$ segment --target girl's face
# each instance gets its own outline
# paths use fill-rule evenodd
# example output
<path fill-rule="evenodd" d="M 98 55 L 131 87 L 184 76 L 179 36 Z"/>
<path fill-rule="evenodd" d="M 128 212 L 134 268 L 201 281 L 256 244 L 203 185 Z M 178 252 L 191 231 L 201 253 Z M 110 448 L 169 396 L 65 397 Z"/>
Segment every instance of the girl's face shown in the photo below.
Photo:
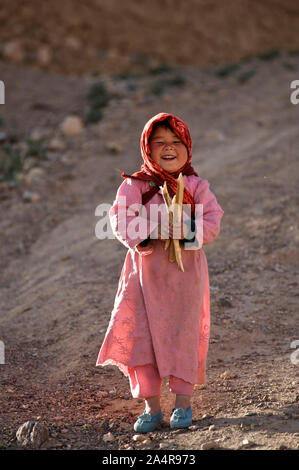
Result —
<path fill-rule="evenodd" d="M 188 160 L 188 152 L 186 147 L 177 135 L 173 133 L 170 129 L 159 126 L 151 133 L 149 145 L 150 149 L 150 156 L 161 168 L 170 173 L 178 171 Z"/>

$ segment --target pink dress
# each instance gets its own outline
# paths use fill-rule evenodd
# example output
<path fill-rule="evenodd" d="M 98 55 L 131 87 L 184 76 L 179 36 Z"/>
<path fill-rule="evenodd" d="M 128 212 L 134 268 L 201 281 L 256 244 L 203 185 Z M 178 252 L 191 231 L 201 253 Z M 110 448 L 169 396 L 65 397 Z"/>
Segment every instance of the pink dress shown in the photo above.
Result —
<path fill-rule="evenodd" d="M 196 231 L 197 246 L 191 249 L 182 249 L 182 257 L 184 272 L 180 271 L 176 262 L 169 263 L 169 250 L 164 251 L 164 241 L 153 239 L 144 247 L 139 245 L 144 239 L 126 235 L 121 227 L 122 222 L 130 223 L 138 216 L 138 212 L 127 211 L 125 220 L 120 220 L 119 212 L 134 203 L 142 205 L 142 194 L 150 188 L 148 181 L 135 180 L 130 178 L 125 179 L 119 188 L 109 215 L 114 234 L 128 249 L 122 270 L 108 328 L 96 362 L 96 366 L 115 365 L 128 377 L 129 369 L 139 365 L 152 364 L 157 366 L 161 378 L 171 375 L 193 384 L 203 384 L 206 380 L 206 362 L 210 331 L 210 301 L 208 268 L 206 256 L 201 246 L 212 242 L 217 236 L 220 230 L 220 222 L 224 213 L 210 189 L 208 180 L 193 175 L 183 177 L 185 186 L 193 196 L 196 204 L 202 204 L 203 211 L 201 217 L 203 231 Z M 164 204 L 161 190 L 145 205 L 148 214 L 150 204 Z M 148 216 L 147 237 L 156 225 L 150 225 Z"/>

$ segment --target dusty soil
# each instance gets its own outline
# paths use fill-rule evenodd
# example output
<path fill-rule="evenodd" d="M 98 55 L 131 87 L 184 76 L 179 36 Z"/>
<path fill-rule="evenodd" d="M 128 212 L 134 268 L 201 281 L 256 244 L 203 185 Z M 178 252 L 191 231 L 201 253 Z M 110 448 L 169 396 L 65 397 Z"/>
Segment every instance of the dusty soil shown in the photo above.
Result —
<path fill-rule="evenodd" d="M 39 420 L 49 428 L 50 436 L 42 449 L 199 449 L 207 442 L 225 449 L 297 449 L 299 432 L 298 417 L 298 360 L 290 342 L 298 340 L 298 248 L 297 192 L 299 107 L 290 103 L 290 82 L 298 78 L 299 56 L 291 57 L 292 69 L 284 65 L 291 58 L 282 56 L 266 63 L 257 59 L 241 64 L 241 69 L 225 77 L 216 76 L 213 66 L 201 68 L 182 66 L 174 70 L 185 78 L 185 85 L 169 87 L 160 97 L 148 91 L 156 77 L 146 76 L 121 80 L 107 76 L 103 79 L 113 96 L 100 123 L 85 126 L 82 133 L 76 136 L 63 136 L 59 127 L 64 117 L 73 113 L 82 115 L 86 105 L 85 96 L 94 78 L 64 77 L 1 62 L 1 78 L 7 85 L 5 106 L 0 107 L 5 133 L 17 135 L 21 148 L 27 136 L 45 135 L 47 158 L 37 164 L 45 173 L 37 180 L 24 179 L 18 186 L 1 186 L 0 193 L 1 244 L 0 309 L 0 339 L 5 343 L 5 364 L 0 365 L 0 442 L 3 449 L 17 449 L 15 434 L 19 426 L 27 420 Z M 174 398 L 164 382 L 162 400 L 165 422 L 162 428 L 146 436 L 147 442 L 133 440 L 133 422 L 143 410 L 143 401 L 131 398 L 128 381 L 115 367 L 95 367 L 96 358 L 108 324 L 126 250 L 117 240 L 98 240 L 95 236 L 95 207 L 102 202 L 111 203 L 121 180 L 118 169 L 128 172 L 138 169 L 141 163 L 139 140 L 144 123 L 153 115 L 166 110 L 182 117 L 190 127 L 193 143 L 193 163 L 200 176 L 209 180 L 213 191 L 225 212 L 219 237 L 204 249 L 208 259 L 211 290 L 211 335 L 206 386 L 196 387 L 192 400 L 193 427 L 182 431 L 170 431 L 168 424 Z M 50 151 L 48 146 L 54 135 L 63 141 L 64 149 Z M 40 199 L 30 202 L 24 201 L 25 190 L 38 193 Z M 111 153 L 106 146 L 111 141 L 121 146 L 120 153 Z M 238 80 L 239 74 L 250 70 L 254 73 L 245 83 Z M 107 444 L 102 437 L 110 431 L 115 439 Z"/>
<path fill-rule="evenodd" d="M 37 0 L 18 1 L 2 0 L 0 8 L 0 52 L 5 60 L 58 73 L 84 75 L 88 72 L 99 73 L 141 72 L 145 67 L 149 69 L 160 64 L 201 65 L 234 62 L 246 56 L 262 54 L 274 49 L 299 50 L 299 4 L 293 0 L 228 0 L 221 2 L 214 0 L 188 0 L 188 4 L 171 0 L 143 0 L 124 2 L 117 0 L 71 0 L 44 2 Z"/>

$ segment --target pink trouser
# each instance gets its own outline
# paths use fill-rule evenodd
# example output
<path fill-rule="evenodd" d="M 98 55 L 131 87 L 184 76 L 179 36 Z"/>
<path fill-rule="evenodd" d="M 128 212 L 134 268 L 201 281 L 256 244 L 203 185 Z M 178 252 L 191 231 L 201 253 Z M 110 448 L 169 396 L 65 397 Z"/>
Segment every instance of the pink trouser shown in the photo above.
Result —
<path fill-rule="evenodd" d="M 158 369 L 150 363 L 145 365 L 129 368 L 129 379 L 131 391 L 133 398 L 148 398 L 154 396 L 160 395 L 162 390 L 162 385 L 163 379 L 159 376 Z M 193 389 L 193 384 L 171 375 L 169 377 L 169 387 L 171 392 L 175 394 L 192 395 Z"/>

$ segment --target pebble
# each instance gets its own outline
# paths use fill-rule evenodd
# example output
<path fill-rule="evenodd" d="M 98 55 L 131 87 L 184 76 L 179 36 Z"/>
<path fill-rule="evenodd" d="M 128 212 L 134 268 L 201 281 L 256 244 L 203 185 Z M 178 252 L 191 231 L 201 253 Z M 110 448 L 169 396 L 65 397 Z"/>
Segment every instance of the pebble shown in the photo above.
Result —
<path fill-rule="evenodd" d="M 112 153 L 115 154 L 122 152 L 123 149 L 122 149 L 121 145 L 115 142 L 107 142 L 105 146 L 106 150 L 107 150 Z"/>
<path fill-rule="evenodd" d="M 43 425 L 39 422 L 33 421 L 27 421 L 21 425 L 18 429 L 16 433 L 17 442 L 19 446 L 33 448 L 38 448 L 48 439 L 49 435 L 48 429 Z"/>
<path fill-rule="evenodd" d="M 80 134 L 83 128 L 83 124 L 81 118 L 77 116 L 67 116 L 64 120 L 61 125 L 61 129 L 64 135 L 71 136 Z"/>
<path fill-rule="evenodd" d="M 114 441 L 115 438 L 114 437 L 112 433 L 110 432 L 109 432 L 103 436 L 103 441 L 106 442 L 110 442 Z"/>
<path fill-rule="evenodd" d="M 126 444 L 122 447 L 126 450 L 132 450 L 133 448 L 129 445 L 131 444 Z"/>
<path fill-rule="evenodd" d="M 201 446 L 201 450 L 205 450 L 218 449 L 220 448 L 220 446 L 216 441 L 212 440 L 213 441 L 208 441 L 202 444 Z"/>
<path fill-rule="evenodd" d="M 30 169 L 25 178 L 27 184 L 31 184 L 31 183 L 40 181 L 41 179 L 45 177 L 45 173 L 46 174 L 44 169 L 38 167 L 34 167 Z"/>
<path fill-rule="evenodd" d="M 109 395 L 107 391 L 99 391 L 101 392 L 97 392 L 97 396 L 102 397 L 108 397 Z"/>
<path fill-rule="evenodd" d="M 181 433 L 187 429 L 185 428 L 179 428 L 181 429 L 176 429 L 171 431 L 171 434 L 177 434 Z"/>
<path fill-rule="evenodd" d="M 146 439 L 142 441 L 142 444 L 147 445 L 148 445 L 152 442 L 151 441 L 150 439 Z"/>
<path fill-rule="evenodd" d="M 13 40 L 5 43 L 3 47 L 3 55 L 10 60 L 15 63 L 20 63 L 24 60 L 25 56 L 25 53 L 23 48 L 21 44 L 18 40 Z"/>
<path fill-rule="evenodd" d="M 39 200 L 40 199 L 40 195 L 37 193 L 32 192 L 28 191 L 24 191 L 23 196 L 23 201 L 26 202 L 34 202 Z"/>
<path fill-rule="evenodd" d="M 4 142 L 6 140 L 7 136 L 6 132 L 0 132 L 0 142 Z"/>
<path fill-rule="evenodd" d="M 64 150 L 65 148 L 65 144 L 63 140 L 57 137 L 53 137 L 50 141 L 47 146 L 48 149 L 52 151 L 59 150 Z"/>
<path fill-rule="evenodd" d="M 209 425 L 208 431 L 212 431 L 215 430 L 215 425 L 211 425 L 210 427 Z"/>
<path fill-rule="evenodd" d="M 248 448 L 256 445 L 256 443 L 247 439 L 244 439 L 242 442 L 241 448 L 242 447 Z"/>
<path fill-rule="evenodd" d="M 82 44 L 79 38 L 70 35 L 65 38 L 65 45 L 69 48 L 75 51 L 78 51 L 82 46 Z"/>
<path fill-rule="evenodd" d="M 168 447 L 168 443 L 167 443 L 163 442 L 165 443 L 160 443 L 159 445 L 159 449 L 167 449 Z"/>
<path fill-rule="evenodd" d="M 44 66 L 48 65 L 51 61 L 53 56 L 52 50 L 46 45 L 40 46 L 37 52 L 36 58 L 39 65 Z"/>
<path fill-rule="evenodd" d="M 134 435 L 132 439 L 135 441 L 142 441 L 144 438 L 144 436 L 140 434 L 135 434 L 137 435 Z"/>

